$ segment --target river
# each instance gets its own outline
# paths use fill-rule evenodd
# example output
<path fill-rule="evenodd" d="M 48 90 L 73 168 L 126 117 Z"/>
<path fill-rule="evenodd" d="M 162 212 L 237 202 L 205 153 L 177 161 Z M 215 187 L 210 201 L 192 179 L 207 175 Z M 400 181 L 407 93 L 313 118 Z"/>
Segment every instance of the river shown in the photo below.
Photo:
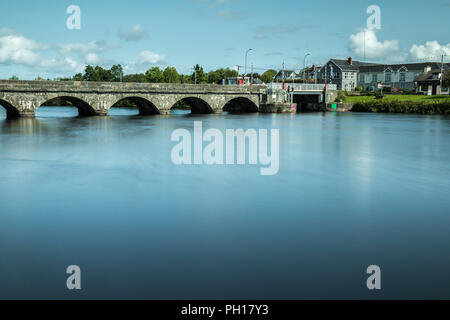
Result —
<path fill-rule="evenodd" d="M 195 299 L 383 299 L 450 298 L 450 117 L 409 115 L 340 113 L 217 115 L 190 115 L 180 111 L 170 116 L 137 116 L 133 110 L 113 109 L 110 117 L 78 118 L 76 108 L 41 107 L 34 119 L 7 120 L 2 107 L 0 114 L 0 298 L 78 299 L 82 298 Z M 262 176 L 255 165 L 175 166 L 171 160 L 171 133 L 178 128 L 193 130 L 195 121 L 202 121 L 204 129 L 280 129 L 280 162 L 278 175 Z M 82 269 L 82 291 L 74 292 L 66 289 L 66 267 L 77 264 Z M 382 291 L 374 292 L 366 288 L 367 268 L 371 265 L 381 266 Z"/>

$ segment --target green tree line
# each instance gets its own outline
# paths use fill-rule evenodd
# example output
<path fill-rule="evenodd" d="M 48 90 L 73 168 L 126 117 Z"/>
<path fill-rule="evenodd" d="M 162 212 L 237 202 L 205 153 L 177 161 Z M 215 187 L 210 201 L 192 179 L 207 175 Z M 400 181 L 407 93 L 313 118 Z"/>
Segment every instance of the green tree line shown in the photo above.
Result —
<path fill-rule="evenodd" d="M 105 69 L 99 66 L 94 66 L 88 65 L 85 69 L 84 74 L 79 73 L 71 78 L 60 78 L 55 80 L 66 81 L 88 81 L 111 82 L 119 82 L 152 83 L 157 83 L 204 84 L 222 84 L 223 79 L 238 76 L 238 71 L 227 68 L 222 68 L 205 72 L 203 67 L 198 64 L 194 66 L 191 74 L 180 74 L 175 67 L 166 67 L 164 70 L 157 66 L 151 68 L 144 73 L 132 74 L 123 75 L 123 69 L 121 65 L 114 65 L 109 69 Z M 262 74 L 254 73 L 253 78 L 260 78 L 264 83 L 270 83 L 278 71 L 270 69 Z"/>
<path fill-rule="evenodd" d="M 84 73 L 79 73 L 70 78 L 56 78 L 55 81 L 86 81 L 109 82 L 118 82 L 151 83 L 157 83 L 204 84 L 222 84 L 223 79 L 234 77 L 238 77 L 238 71 L 227 68 L 222 68 L 205 72 L 203 67 L 198 64 L 193 67 L 191 74 L 180 74 L 175 67 L 166 67 L 164 70 L 157 66 L 151 68 L 144 73 L 130 74 L 124 74 L 123 69 L 121 65 L 113 65 L 110 69 L 106 69 L 100 66 L 86 66 Z M 248 77 L 259 78 L 265 83 L 270 83 L 278 71 L 271 69 L 261 74 L 255 73 L 251 74 L 247 74 Z M 15 75 L 9 80 L 20 80 Z M 46 80 L 38 76 L 35 80 Z"/>

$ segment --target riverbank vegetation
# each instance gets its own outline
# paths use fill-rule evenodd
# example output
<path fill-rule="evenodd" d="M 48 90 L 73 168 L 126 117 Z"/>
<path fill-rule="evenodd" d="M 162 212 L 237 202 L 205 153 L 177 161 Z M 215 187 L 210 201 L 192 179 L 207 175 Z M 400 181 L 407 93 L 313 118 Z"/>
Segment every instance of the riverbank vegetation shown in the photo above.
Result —
<path fill-rule="evenodd" d="M 450 101 L 450 95 L 432 96 L 421 95 L 411 94 L 404 95 L 400 94 L 384 94 L 382 101 L 399 101 L 422 102 L 435 102 Z M 346 96 L 345 101 L 347 103 L 363 103 L 376 101 L 381 99 L 377 99 L 376 94 L 372 95 L 350 96 Z"/>
<path fill-rule="evenodd" d="M 431 99 L 433 97 L 425 97 L 427 98 L 411 100 L 391 99 L 376 100 L 374 99 L 354 103 L 352 110 L 354 112 L 368 112 L 391 113 L 403 113 L 426 114 L 450 114 L 450 97 L 438 97 Z"/>

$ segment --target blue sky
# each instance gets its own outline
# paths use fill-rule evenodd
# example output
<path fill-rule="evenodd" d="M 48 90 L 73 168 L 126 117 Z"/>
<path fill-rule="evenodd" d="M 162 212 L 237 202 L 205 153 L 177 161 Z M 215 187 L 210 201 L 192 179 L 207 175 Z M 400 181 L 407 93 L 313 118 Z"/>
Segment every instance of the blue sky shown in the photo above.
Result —
<path fill-rule="evenodd" d="M 0 9 L 3 14 L 0 23 L 0 79 L 16 75 L 23 79 L 33 79 L 38 76 L 45 77 L 69 76 L 83 70 L 86 64 L 97 64 L 107 67 L 120 62 L 128 73 L 143 72 L 153 66 L 175 66 L 180 72 L 189 73 L 192 66 L 198 62 L 207 70 L 244 64 L 244 52 L 249 48 L 255 49 L 249 56 L 249 66 L 252 62 L 256 68 L 280 68 L 284 59 L 287 67 L 299 69 L 303 66 L 303 56 L 309 51 L 308 64 L 322 64 L 330 57 L 343 58 L 350 56 L 361 61 L 363 57 L 363 34 L 368 16 L 366 9 L 371 5 L 378 5 L 381 10 L 381 30 L 366 30 L 366 60 L 376 62 L 408 62 L 428 60 L 437 60 L 437 56 L 445 52 L 450 55 L 450 0 L 426 1 L 409 0 L 369 1 L 286 0 L 282 1 L 250 0 L 169 0 L 164 1 L 144 0 L 112 1 L 100 0 L 51 0 L 29 1 L 1 1 Z M 66 26 L 67 15 L 66 10 L 71 4 L 81 7 L 81 30 L 69 30 Z"/>

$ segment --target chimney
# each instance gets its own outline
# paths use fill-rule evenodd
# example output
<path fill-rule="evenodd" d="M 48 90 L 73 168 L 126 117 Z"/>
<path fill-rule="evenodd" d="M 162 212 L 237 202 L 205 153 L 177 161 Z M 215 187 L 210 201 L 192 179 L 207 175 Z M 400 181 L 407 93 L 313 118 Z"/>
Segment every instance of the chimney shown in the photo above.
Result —
<path fill-rule="evenodd" d="M 430 72 L 432 68 L 430 67 L 432 66 L 426 66 L 424 69 L 424 73 Z"/>
<path fill-rule="evenodd" d="M 353 60 L 352 57 L 349 57 L 348 60 L 349 65 L 352 65 L 353 64 Z"/>

